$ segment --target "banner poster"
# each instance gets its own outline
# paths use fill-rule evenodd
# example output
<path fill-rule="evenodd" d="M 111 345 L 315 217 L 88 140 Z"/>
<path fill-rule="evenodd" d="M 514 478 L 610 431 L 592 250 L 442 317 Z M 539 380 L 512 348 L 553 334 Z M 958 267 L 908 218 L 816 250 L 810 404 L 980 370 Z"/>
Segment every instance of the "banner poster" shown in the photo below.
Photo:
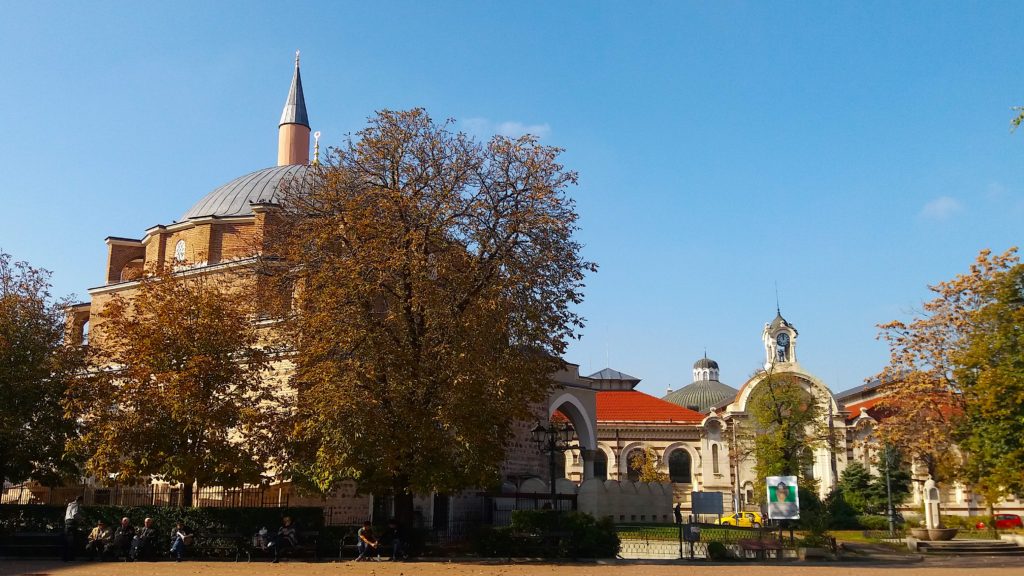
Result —
<path fill-rule="evenodd" d="M 768 513 L 769 518 L 775 520 L 800 519 L 797 483 L 797 476 L 771 476 L 766 478 Z"/>

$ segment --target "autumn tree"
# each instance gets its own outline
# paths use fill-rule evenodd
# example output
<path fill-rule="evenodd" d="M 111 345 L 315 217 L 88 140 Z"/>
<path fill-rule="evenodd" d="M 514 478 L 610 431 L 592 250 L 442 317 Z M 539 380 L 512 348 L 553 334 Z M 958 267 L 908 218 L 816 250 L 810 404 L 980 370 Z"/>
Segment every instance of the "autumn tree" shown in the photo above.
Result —
<path fill-rule="evenodd" d="M 514 422 L 536 417 L 532 410 L 551 388 L 550 374 L 562 366 L 561 356 L 583 322 L 572 307 L 581 302 L 584 274 L 595 267 L 580 256 L 574 203 L 564 193 L 577 177 L 558 163 L 559 149 L 541 145 L 534 137 L 509 138 L 497 136 L 484 145 L 431 119 L 423 109 L 381 112 L 282 200 L 276 216 L 275 258 L 267 258 L 269 271 L 286 286 L 296 286 L 295 309 L 288 324 L 295 348 L 293 381 L 299 401 L 295 424 L 296 470 L 327 492 L 343 477 L 356 479 L 364 489 L 394 494 L 398 515 L 412 514 L 412 493 L 443 492 L 495 484 Z"/>
<path fill-rule="evenodd" d="M 987 250 L 982 251 L 968 272 L 928 288 L 935 294 L 909 322 L 895 321 L 880 325 L 881 336 L 890 346 L 890 363 L 877 377 L 882 383 L 883 398 L 877 407 L 886 414 L 877 428 L 881 439 L 891 444 L 913 461 L 923 464 L 936 480 L 959 478 L 969 464 L 965 459 L 970 442 L 957 447 L 957 438 L 965 419 L 976 413 L 976 407 L 999 405 L 1003 396 L 997 370 L 988 374 L 993 379 L 971 380 L 981 386 L 964 395 L 965 375 L 982 373 L 998 357 L 988 355 L 1001 336 L 986 339 L 986 319 L 999 308 L 988 308 L 996 293 L 993 289 L 1018 261 L 1014 248 L 1001 255 L 993 255 Z M 976 433 L 988 429 L 983 422 L 977 422 Z M 1012 322 L 1006 327 L 1013 332 Z"/>
<path fill-rule="evenodd" d="M 10 255 L 0 252 L 0 392 L 4 400 L 0 404 L 0 482 L 33 479 L 44 482 L 52 482 L 74 475 L 77 470 L 75 463 L 64 451 L 65 442 L 76 433 L 74 421 L 66 417 L 60 403 L 66 387 L 82 365 L 82 356 L 79 347 L 64 345 L 64 309 L 69 301 L 52 299 L 50 293 L 49 272 L 12 259 Z"/>
<path fill-rule="evenodd" d="M 989 504 L 1007 493 L 1024 494 L 1024 264 L 1017 264 L 995 273 L 977 288 L 980 305 L 970 315 L 970 321 L 964 329 L 963 345 L 950 353 L 954 364 L 953 375 L 962 398 L 963 411 L 955 433 L 959 446 L 966 456 L 961 476 L 984 495 Z"/>
<path fill-rule="evenodd" d="M 755 492 L 761 502 L 765 497 L 765 478 L 769 476 L 792 475 L 799 478 L 801 488 L 816 493 L 817 482 L 808 472 L 813 466 L 815 450 L 828 440 L 828 430 L 824 416 L 825 410 L 820 399 L 813 392 L 813 387 L 806 384 L 793 374 L 779 373 L 769 369 L 751 394 L 748 405 L 752 429 L 744 436 L 749 439 L 751 452 L 755 459 Z"/>
<path fill-rule="evenodd" d="M 637 481 L 649 483 L 659 483 L 668 482 L 669 478 L 667 474 L 658 470 L 657 465 L 657 457 L 652 448 L 648 448 L 644 450 L 636 450 L 630 453 L 628 465 L 630 473 L 634 473 L 637 477 Z"/>
<path fill-rule="evenodd" d="M 260 475 L 271 465 L 280 405 L 272 379 L 267 378 L 271 358 L 254 318 L 253 299 L 242 280 L 224 273 L 214 276 L 164 270 L 142 279 L 136 291 L 118 293 L 100 309 L 89 340 L 93 371 L 69 390 L 67 410 L 81 421 L 83 431 L 72 447 L 86 458 L 87 470 L 101 479 L 116 474 L 119 481 L 146 481 L 154 477 L 182 485 L 184 505 L 191 506 L 193 485 L 235 486 L 260 480 Z"/>

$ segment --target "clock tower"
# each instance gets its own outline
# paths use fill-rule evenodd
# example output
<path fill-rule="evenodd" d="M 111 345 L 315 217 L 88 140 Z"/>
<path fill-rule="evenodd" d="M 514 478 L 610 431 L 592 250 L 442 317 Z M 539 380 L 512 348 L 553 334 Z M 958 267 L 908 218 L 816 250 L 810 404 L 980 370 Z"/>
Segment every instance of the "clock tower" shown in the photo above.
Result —
<path fill-rule="evenodd" d="M 770 370 L 773 365 L 777 366 L 781 364 L 793 364 L 797 363 L 796 351 L 797 329 L 782 317 L 778 310 L 774 321 L 765 324 L 762 336 L 766 355 L 765 369 Z"/>

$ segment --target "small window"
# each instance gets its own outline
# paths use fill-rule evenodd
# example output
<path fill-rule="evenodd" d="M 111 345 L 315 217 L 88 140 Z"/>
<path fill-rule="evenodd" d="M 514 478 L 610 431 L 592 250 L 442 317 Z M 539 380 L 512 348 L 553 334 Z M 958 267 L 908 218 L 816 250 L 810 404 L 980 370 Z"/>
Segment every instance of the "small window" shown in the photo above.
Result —
<path fill-rule="evenodd" d="M 719 459 L 719 447 L 716 443 L 712 447 L 712 458 L 713 474 L 720 474 Z"/>
<path fill-rule="evenodd" d="M 174 255 L 175 261 L 180 262 L 184 262 L 186 254 L 186 244 L 184 240 L 179 240 L 175 246 Z"/>

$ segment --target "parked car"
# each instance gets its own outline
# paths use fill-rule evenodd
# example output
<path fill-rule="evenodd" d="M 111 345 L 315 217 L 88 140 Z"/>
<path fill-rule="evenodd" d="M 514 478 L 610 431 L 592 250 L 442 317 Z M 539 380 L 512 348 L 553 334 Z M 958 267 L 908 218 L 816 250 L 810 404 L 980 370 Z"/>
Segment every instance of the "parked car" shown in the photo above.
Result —
<path fill-rule="evenodd" d="M 993 518 L 993 522 L 996 529 L 1007 529 L 1022 528 L 1022 520 L 1020 516 L 1015 514 L 996 514 Z M 984 522 L 979 522 L 975 526 L 976 529 L 981 530 L 988 528 Z"/>
<path fill-rule="evenodd" d="M 996 529 L 1005 529 L 1022 528 L 1024 525 L 1020 516 L 1015 514 L 996 514 L 993 518 Z"/>
<path fill-rule="evenodd" d="M 760 527 L 764 524 L 761 514 L 757 512 L 738 512 L 722 516 L 716 523 L 722 525 L 726 525 L 742 527 Z"/>

